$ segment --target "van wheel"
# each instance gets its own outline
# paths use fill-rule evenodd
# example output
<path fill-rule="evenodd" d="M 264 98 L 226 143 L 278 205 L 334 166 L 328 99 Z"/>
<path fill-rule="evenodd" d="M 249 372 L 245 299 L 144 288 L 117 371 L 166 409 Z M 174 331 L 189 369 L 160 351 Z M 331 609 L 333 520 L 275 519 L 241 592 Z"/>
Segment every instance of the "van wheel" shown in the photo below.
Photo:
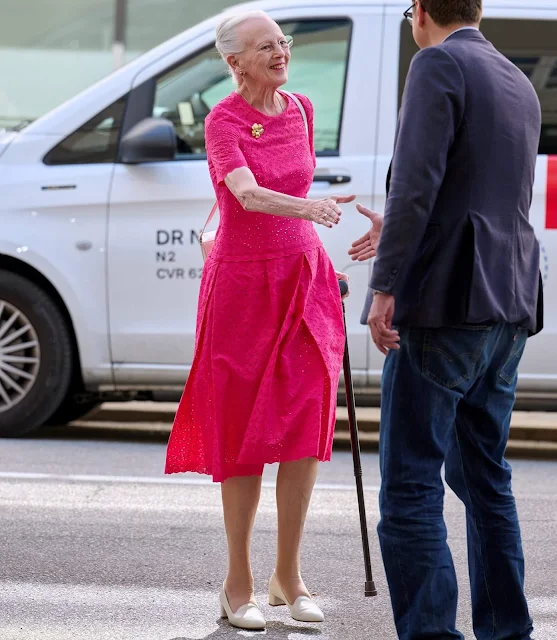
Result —
<path fill-rule="evenodd" d="M 45 423 L 60 406 L 68 391 L 73 369 L 72 344 L 67 323 L 58 307 L 42 289 L 24 277 L 4 270 L 0 270 L 0 437 L 18 437 L 33 431 Z"/>
<path fill-rule="evenodd" d="M 59 408 L 55 412 L 45 423 L 50 426 L 60 426 L 79 419 L 83 417 L 98 407 L 101 403 L 95 400 L 91 400 L 82 402 L 78 401 L 76 393 L 70 392 Z"/>

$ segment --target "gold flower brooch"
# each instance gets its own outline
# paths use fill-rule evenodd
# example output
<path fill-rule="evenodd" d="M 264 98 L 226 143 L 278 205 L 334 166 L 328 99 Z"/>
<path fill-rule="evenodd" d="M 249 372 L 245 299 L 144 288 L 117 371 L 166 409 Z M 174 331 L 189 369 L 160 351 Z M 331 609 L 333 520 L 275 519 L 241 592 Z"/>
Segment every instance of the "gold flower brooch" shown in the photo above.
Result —
<path fill-rule="evenodd" d="M 259 124 L 255 123 L 256 124 L 253 124 L 251 129 L 252 135 L 256 139 L 260 138 L 264 131 L 263 125 Z"/>

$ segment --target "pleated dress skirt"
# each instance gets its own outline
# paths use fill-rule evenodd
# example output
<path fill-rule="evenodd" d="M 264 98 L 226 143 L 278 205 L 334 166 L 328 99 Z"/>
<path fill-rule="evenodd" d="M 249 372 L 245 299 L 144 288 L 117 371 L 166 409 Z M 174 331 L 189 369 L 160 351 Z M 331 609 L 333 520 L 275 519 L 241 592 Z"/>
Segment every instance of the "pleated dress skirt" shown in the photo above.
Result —
<path fill-rule="evenodd" d="M 194 360 L 176 415 L 167 449 L 166 473 L 195 472 L 211 475 L 215 483 L 233 476 L 261 475 L 265 464 L 290 461 L 312 457 L 324 462 L 331 458 L 335 420 L 336 398 L 344 348 L 344 328 L 338 282 L 330 260 L 322 245 L 308 250 L 272 259 L 235 262 L 218 260 L 210 256 L 204 266 L 199 299 Z"/>

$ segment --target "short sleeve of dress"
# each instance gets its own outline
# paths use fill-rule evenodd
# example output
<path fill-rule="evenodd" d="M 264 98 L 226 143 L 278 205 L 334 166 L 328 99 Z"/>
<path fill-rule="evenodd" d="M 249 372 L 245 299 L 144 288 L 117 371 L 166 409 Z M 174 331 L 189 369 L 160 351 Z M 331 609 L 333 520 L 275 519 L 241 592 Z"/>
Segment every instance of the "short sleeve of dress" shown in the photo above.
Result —
<path fill-rule="evenodd" d="M 205 122 L 205 140 L 207 156 L 213 165 L 218 184 L 223 182 L 227 175 L 235 169 L 249 166 L 240 147 L 238 130 L 238 126 L 228 119 L 225 114 L 212 112 Z"/>
<path fill-rule="evenodd" d="M 314 136 L 314 109 L 312 104 L 309 98 L 303 95 L 295 93 L 295 95 L 300 101 L 305 110 L 308 122 L 308 130 L 311 154 L 313 159 L 314 167 L 315 169 L 316 165 L 315 145 Z"/>

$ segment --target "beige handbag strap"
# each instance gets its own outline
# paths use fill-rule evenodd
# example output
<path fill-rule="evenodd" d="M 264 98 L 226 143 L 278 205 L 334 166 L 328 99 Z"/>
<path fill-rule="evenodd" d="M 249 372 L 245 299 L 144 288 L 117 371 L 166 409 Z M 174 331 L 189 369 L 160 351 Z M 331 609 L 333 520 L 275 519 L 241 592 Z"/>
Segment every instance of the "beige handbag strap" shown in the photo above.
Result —
<path fill-rule="evenodd" d="M 309 139 L 309 130 L 307 116 L 306 112 L 301 102 L 295 95 L 291 93 L 286 91 L 281 91 L 283 93 L 291 98 L 297 106 L 302 116 L 304 123 L 306 134 Z M 204 232 L 214 216 L 216 211 L 218 207 L 218 203 L 216 200 L 207 219 L 201 233 L 200 237 L 202 237 Z"/>
<path fill-rule="evenodd" d="M 287 91 L 280 91 L 288 96 L 294 101 L 301 113 L 304 123 L 306 134 L 309 139 L 309 131 L 306 111 L 305 110 L 300 100 L 293 94 Z"/>
<path fill-rule="evenodd" d="M 215 202 L 208 217 L 202 230 L 200 236 L 201 239 L 208 225 L 209 225 L 212 219 L 213 218 L 218 207 L 218 203 L 216 200 Z"/>

